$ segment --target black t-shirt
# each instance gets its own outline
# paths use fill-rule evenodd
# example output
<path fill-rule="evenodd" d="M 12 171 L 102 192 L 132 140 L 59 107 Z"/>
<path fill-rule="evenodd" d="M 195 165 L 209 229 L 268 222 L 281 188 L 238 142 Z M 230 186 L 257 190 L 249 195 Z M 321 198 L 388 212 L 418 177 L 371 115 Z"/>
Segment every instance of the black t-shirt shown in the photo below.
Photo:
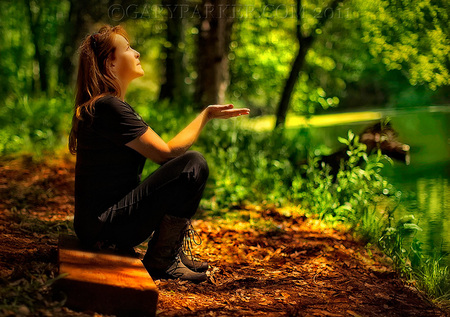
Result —
<path fill-rule="evenodd" d="M 142 171 L 146 158 L 125 144 L 142 135 L 147 131 L 148 126 L 130 105 L 113 96 L 108 95 L 97 100 L 94 107 L 94 116 L 91 120 L 87 119 L 79 122 L 77 138 L 77 149 L 75 179 L 75 213 L 74 226 L 78 236 L 87 241 L 94 239 L 102 225 L 99 217 L 104 211 L 123 197 L 139 184 Z"/>

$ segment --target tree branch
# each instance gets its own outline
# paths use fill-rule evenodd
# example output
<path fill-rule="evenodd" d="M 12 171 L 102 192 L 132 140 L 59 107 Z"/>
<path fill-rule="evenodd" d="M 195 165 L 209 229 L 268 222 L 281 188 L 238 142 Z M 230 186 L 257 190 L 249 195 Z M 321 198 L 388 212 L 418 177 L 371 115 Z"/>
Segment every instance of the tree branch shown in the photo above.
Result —
<path fill-rule="evenodd" d="M 327 12 L 327 10 L 331 9 L 331 12 L 334 13 L 335 10 L 339 3 L 343 2 L 345 0 L 333 0 L 330 4 L 329 6 L 323 8 L 319 18 L 316 26 L 315 29 L 318 29 L 322 27 L 332 15 L 332 14 L 326 14 Z"/>
<path fill-rule="evenodd" d="M 304 36 L 301 31 L 301 26 L 302 22 L 301 18 L 302 8 L 301 0 L 297 0 L 297 23 L 296 27 L 297 39 L 299 43 L 299 50 L 292 66 L 291 71 L 286 81 L 278 107 L 276 114 L 276 128 L 284 125 L 292 93 L 299 76 L 299 74 L 303 67 L 308 50 L 309 50 L 316 38 L 316 30 L 322 27 L 333 14 L 327 14 L 327 11 L 331 9 L 333 13 L 339 4 L 345 0 L 333 0 L 330 5 L 322 9 L 322 11 L 314 30 L 310 35 Z"/>
<path fill-rule="evenodd" d="M 298 42 L 299 41 L 300 43 L 303 37 L 301 30 L 301 26 L 302 22 L 301 18 L 302 4 L 302 0 L 297 0 L 297 8 L 296 12 L 297 22 L 296 29 Z"/>

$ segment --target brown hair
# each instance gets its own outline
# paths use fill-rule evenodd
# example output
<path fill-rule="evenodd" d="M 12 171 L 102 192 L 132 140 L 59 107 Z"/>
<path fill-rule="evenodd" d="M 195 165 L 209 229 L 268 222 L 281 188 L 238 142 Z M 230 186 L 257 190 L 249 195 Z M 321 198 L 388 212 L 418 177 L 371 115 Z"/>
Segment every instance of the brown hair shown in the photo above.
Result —
<path fill-rule="evenodd" d="M 79 59 L 76 89 L 74 112 L 72 120 L 72 126 L 69 137 L 69 149 L 72 154 L 75 154 L 77 149 L 77 134 L 79 121 L 88 119 L 94 117 L 94 106 L 97 99 L 108 94 L 115 96 L 120 96 L 120 87 L 116 78 L 107 66 L 108 59 L 114 58 L 115 47 L 114 45 L 114 38 L 116 34 L 121 35 L 129 40 L 128 35 L 121 25 L 113 27 L 107 25 L 100 28 L 99 32 L 87 36 L 82 43 L 79 49 Z"/>

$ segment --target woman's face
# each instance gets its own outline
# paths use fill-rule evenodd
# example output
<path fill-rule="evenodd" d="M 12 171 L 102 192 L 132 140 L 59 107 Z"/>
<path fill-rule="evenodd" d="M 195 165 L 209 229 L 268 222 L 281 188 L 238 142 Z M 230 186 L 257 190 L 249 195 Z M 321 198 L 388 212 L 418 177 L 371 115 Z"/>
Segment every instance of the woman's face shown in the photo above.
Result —
<path fill-rule="evenodd" d="M 129 43 L 124 37 L 120 35 L 115 35 L 115 45 L 116 49 L 114 55 L 114 59 L 111 63 L 113 73 L 124 83 L 129 82 L 136 78 L 140 77 L 144 75 L 144 71 L 142 68 L 139 60 L 140 54 L 136 51 L 130 47 Z"/>

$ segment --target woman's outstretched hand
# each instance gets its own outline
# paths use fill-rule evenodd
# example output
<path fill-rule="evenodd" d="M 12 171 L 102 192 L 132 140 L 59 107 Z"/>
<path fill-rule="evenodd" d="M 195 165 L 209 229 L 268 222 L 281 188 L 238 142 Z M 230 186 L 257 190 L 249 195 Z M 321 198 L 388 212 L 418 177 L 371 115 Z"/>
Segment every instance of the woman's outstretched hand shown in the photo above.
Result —
<path fill-rule="evenodd" d="M 246 108 L 234 109 L 234 107 L 231 103 L 227 105 L 211 105 L 207 107 L 208 119 L 214 119 L 218 118 L 222 119 L 226 119 L 243 115 L 247 115 L 250 113 L 250 109 Z"/>

